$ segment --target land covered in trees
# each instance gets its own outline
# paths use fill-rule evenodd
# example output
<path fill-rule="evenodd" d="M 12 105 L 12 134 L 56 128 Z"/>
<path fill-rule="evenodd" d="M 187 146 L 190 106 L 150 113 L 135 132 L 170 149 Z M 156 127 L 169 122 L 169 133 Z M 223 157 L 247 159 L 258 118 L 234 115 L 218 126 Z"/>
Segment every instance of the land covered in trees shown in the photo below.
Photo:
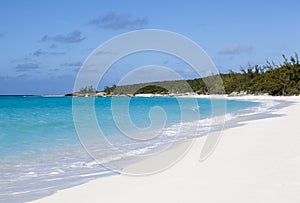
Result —
<path fill-rule="evenodd" d="M 102 94 L 109 95 L 125 95 L 148 94 L 164 94 L 168 95 L 177 94 L 184 94 L 188 92 L 198 94 L 224 94 L 239 95 L 250 94 L 259 95 L 264 94 L 280 96 L 281 95 L 300 95 L 300 66 L 297 53 L 289 58 L 283 55 L 283 62 L 280 64 L 276 64 L 268 61 L 263 65 L 250 65 L 245 68 L 243 68 L 238 72 L 230 70 L 229 73 L 221 74 L 219 76 L 213 75 L 208 77 L 189 80 L 165 81 L 130 85 L 106 87 L 102 92 Z"/>

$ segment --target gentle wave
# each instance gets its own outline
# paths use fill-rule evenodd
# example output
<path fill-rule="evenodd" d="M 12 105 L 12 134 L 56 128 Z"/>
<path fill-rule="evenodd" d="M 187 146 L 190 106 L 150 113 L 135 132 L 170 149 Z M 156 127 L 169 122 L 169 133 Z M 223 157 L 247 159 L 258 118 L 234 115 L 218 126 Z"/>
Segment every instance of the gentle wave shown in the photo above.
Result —
<path fill-rule="evenodd" d="M 49 147 L 43 151 L 39 151 L 38 156 L 35 150 L 29 150 L 22 152 L 22 156 L 14 155 L 10 156 L 6 159 L 0 159 L 1 165 L 2 177 L 0 181 L 0 202 L 21 202 L 34 199 L 43 196 L 48 195 L 60 189 L 80 184 L 98 177 L 118 174 L 110 171 L 101 165 L 116 166 L 120 167 L 133 157 L 146 155 L 150 155 L 159 151 L 173 142 L 204 136 L 211 131 L 215 130 L 216 126 L 211 125 L 213 121 L 211 117 L 205 117 L 200 120 L 181 123 L 172 123 L 161 131 L 157 139 L 148 140 L 143 142 L 131 142 L 127 143 L 117 139 L 113 150 L 108 152 L 102 151 L 100 146 L 90 146 L 96 151 L 100 151 L 101 156 L 94 160 L 82 147 L 78 142 L 71 141 L 66 135 L 54 138 L 60 146 L 53 145 L 53 151 L 49 152 Z M 56 110 L 52 115 L 48 108 L 39 107 L 37 102 L 34 107 L 43 112 L 41 116 L 43 123 L 41 126 L 47 125 L 47 120 L 53 122 L 50 127 L 55 127 L 57 119 L 47 117 L 44 113 L 44 111 L 51 116 L 59 116 L 62 124 L 60 128 L 65 129 L 69 131 L 73 126 L 66 122 L 63 116 L 69 114 L 69 107 L 68 100 L 60 97 L 59 101 L 52 97 L 39 98 L 48 100 L 46 107 L 53 105 L 56 101 L 59 104 L 63 103 L 60 110 Z M 260 105 L 251 105 L 247 108 L 241 107 L 239 111 L 232 110 L 223 117 L 225 124 L 233 121 L 242 117 L 254 115 L 267 112 L 279 103 L 274 101 L 262 102 L 260 100 Z M 192 108 L 192 110 L 198 110 L 200 106 Z M 51 139 L 45 137 L 46 142 L 51 141 Z M 39 111 L 33 113 L 39 116 Z M 121 168 L 113 168 L 117 171 Z M 63 114 L 57 115 L 60 111 Z M 209 111 L 204 113 L 209 115 Z M 161 102 L 166 100 L 158 100 Z M 172 109 L 170 105 L 170 113 Z"/>

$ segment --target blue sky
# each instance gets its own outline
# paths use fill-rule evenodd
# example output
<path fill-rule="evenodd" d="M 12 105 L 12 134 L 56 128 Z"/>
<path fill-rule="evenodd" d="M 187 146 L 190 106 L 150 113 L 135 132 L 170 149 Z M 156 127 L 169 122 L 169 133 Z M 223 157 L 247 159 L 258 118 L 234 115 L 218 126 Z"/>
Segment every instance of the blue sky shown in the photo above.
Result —
<path fill-rule="evenodd" d="M 256 0 L 248 1 L 179 1 L 92 1 L 73 1 L 69 0 L 61 1 L 55 0 L 49 1 L 27 0 L 28 1 L 2 0 L 0 4 L 0 70 L 0 94 L 58 94 L 72 91 L 76 75 L 81 65 L 92 51 L 102 43 L 117 35 L 136 29 L 165 29 L 184 35 L 199 44 L 213 60 L 220 72 L 226 72 L 230 69 L 237 70 L 248 64 L 263 64 L 267 58 L 276 62 L 281 62 L 281 54 L 291 55 L 295 52 L 299 53 L 300 37 L 300 27 L 298 23 L 300 4 L 298 0 L 272 1 L 260 1 Z M 154 56 L 149 55 L 149 64 L 157 63 L 184 69 L 185 63 L 179 63 L 176 59 L 164 55 Z M 100 88 L 118 82 L 118 77 L 113 74 L 100 84 Z M 140 64 L 133 59 L 118 63 L 115 69 L 122 66 L 132 67 Z M 196 75 L 182 71 L 184 78 L 192 78 Z M 147 54 L 143 58 L 147 59 L 144 63 L 148 62 Z"/>

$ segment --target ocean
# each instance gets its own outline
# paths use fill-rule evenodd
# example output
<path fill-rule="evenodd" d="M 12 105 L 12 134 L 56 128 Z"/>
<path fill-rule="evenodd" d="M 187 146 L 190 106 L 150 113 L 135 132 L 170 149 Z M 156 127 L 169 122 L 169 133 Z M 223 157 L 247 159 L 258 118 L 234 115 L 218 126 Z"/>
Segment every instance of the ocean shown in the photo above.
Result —
<path fill-rule="evenodd" d="M 84 183 L 90 180 L 104 176 L 117 175 L 117 171 L 108 170 L 105 166 L 113 163 L 120 168 L 120 163 L 124 163 L 132 157 L 150 153 L 159 149 L 174 138 L 179 139 L 190 139 L 195 137 L 204 136 L 211 130 L 210 126 L 212 113 L 217 117 L 220 106 L 213 108 L 211 99 L 203 99 L 164 97 L 136 97 L 128 98 L 122 97 L 82 98 L 63 97 L 21 96 L 0 96 L 0 202 L 20 202 L 29 201 L 49 195 L 58 190 Z M 266 111 L 275 104 L 244 101 L 225 100 L 226 114 L 224 118 L 229 121 L 248 115 Z M 93 132 L 94 129 L 89 126 L 90 118 L 83 115 L 88 114 L 85 110 L 91 103 L 95 104 L 94 110 L 99 128 L 109 143 L 119 150 L 106 150 L 104 143 L 95 142 L 97 133 Z M 136 137 L 130 139 L 123 134 L 130 135 L 131 124 L 138 130 L 148 130 L 160 134 L 155 138 L 147 139 Z M 81 120 L 73 119 L 74 103 L 78 112 L 83 116 Z M 90 150 L 96 150 L 101 155 L 96 160 L 90 156 Z M 180 135 L 176 135 L 179 125 L 181 128 Z M 124 125 L 130 127 L 120 130 Z M 131 119 L 124 118 L 129 115 Z M 181 114 L 185 115 L 183 120 Z M 118 123 L 114 122 L 117 118 Z"/>

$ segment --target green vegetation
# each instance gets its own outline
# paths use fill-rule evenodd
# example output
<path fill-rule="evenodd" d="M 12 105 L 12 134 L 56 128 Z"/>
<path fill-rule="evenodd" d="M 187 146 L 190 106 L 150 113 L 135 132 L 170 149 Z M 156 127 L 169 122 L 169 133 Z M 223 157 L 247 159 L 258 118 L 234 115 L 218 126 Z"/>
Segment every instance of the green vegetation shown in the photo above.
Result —
<path fill-rule="evenodd" d="M 90 86 L 82 87 L 78 92 L 70 93 L 65 94 L 65 96 L 86 96 L 95 95 L 97 95 L 95 94 L 99 92 L 97 91 L 96 90 L 92 85 Z"/>
<path fill-rule="evenodd" d="M 221 80 L 217 79 L 218 76 L 209 76 L 209 77 L 183 81 L 184 80 L 172 81 L 154 82 L 142 84 L 119 86 L 106 87 L 103 91 L 109 94 L 130 94 L 149 93 L 158 94 L 156 93 L 165 94 L 173 94 L 190 92 L 194 92 L 198 94 L 232 94 L 236 93 L 257 94 L 282 95 L 300 95 L 300 66 L 297 53 L 289 58 L 283 55 L 284 60 L 282 64 L 277 65 L 273 62 L 268 62 L 264 65 L 250 65 L 246 68 L 241 68 L 241 72 L 235 72 L 231 70 L 225 74 L 220 74 L 223 81 L 223 85 Z"/>
<path fill-rule="evenodd" d="M 139 94 L 169 94 L 176 93 L 193 92 L 193 91 L 187 82 L 183 80 L 179 80 L 177 81 L 169 81 L 155 82 L 140 84 L 129 85 L 119 86 L 114 85 L 114 86 L 105 88 L 104 91 L 105 92 L 109 94 L 119 95 L 122 94 L 128 94 L 132 95 Z"/>
<path fill-rule="evenodd" d="M 256 65 L 254 66 L 250 66 L 246 69 L 242 68 L 240 73 L 235 72 L 231 71 L 227 74 L 220 74 L 223 80 L 226 93 L 238 92 L 245 91 L 249 94 L 258 94 L 281 95 L 299 95 L 300 91 L 300 66 L 297 53 L 295 56 L 291 56 L 289 60 L 283 54 L 284 62 L 281 64 L 277 65 L 273 62 L 271 63 L 267 61 L 267 64 L 260 66 Z"/>
<path fill-rule="evenodd" d="M 78 93 L 81 94 L 87 94 L 96 93 L 96 89 L 91 85 L 91 86 L 82 87 L 79 91 Z"/>
<path fill-rule="evenodd" d="M 167 94 L 168 92 L 169 91 L 165 88 L 159 86 L 153 85 L 148 85 L 144 87 L 143 87 L 135 92 L 135 94 L 145 94 L 150 93 L 154 94 L 152 93 L 157 94 Z"/>
<path fill-rule="evenodd" d="M 106 86 L 103 91 L 104 92 L 108 94 L 112 94 L 116 88 L 116 85 L 114 85 L 111 87 Z"/>

